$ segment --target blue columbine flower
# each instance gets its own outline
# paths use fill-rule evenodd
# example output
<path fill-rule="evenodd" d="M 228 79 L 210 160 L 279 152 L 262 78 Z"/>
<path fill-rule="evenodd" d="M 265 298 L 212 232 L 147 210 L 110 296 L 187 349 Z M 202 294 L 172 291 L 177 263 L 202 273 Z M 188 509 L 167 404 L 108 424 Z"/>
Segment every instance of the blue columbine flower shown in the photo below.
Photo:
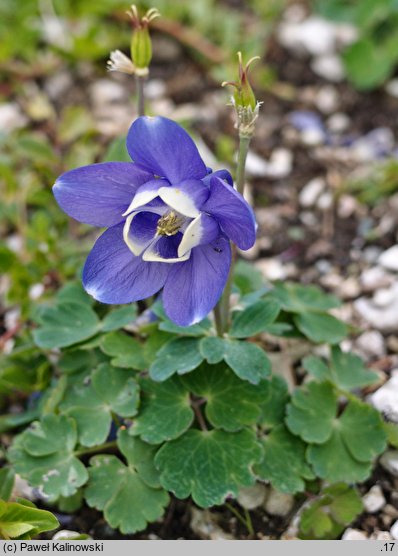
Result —
<path fill-rule="evenodd" d="M 111 304 L 125 304 L 152 296 L 163 288 L 163 303 L 167 316 L 180 326 L 188 326 L 203 319 L 213 308 L 222 294 L 228 276 L 231 260 L 230 238 L 239 248 L 246 250 L 254 244 L 256 225 L 252 209 L 239 193 L 233 189 L 231 175 L 225 170 L 209 173 L 192 139 L 177 123 L 162 117 L 140 117 L 131 125 L 127 138 L 127 148 L 133 162 L 111 162 L 94 164 L 69 171 L 59 177 L 53 189 L 57 202 L 66 213 L 81 222 L 108 228 L 98 239 L 88 257 L 83 270 L 83 285 L 87 292 L 100 302 Z"/>

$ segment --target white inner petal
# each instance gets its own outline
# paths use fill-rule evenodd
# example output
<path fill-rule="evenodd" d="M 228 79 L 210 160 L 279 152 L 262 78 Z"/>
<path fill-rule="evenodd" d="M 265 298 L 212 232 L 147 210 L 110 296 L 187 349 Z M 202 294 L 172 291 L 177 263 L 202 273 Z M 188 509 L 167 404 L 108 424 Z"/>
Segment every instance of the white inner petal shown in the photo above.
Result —
<path fill-rule="evenodd" d="M 202 237 L 203 230 L 201 220 L 201 215 L 200 215 L 190 222 L 185 231 L 182 239 L 180 244 L 178 248 L 178 256 L 180 257 L 184 255 L 188 251 L 199 244 Z"/>
<path fill-rule="evenodd" d="M 149 245 L 149 246 L 144 253 L 142 257 L 142 261 L 153 262 L 160 262 L 171 263 L 182 262 L 190 258 L 191 251 L 189 251 L 181 257 L 169 258 L 165 258 L 161 257 L 156 249 L 156 245 L 158 238 Z"/>
<path fill-rule="evenodd" d="M 148 203 L 157 197 L 160 191 L 156 189 L 154 190 L 150 190 L 139 192 L 135 195 L 131 203 L 126 211 L 121 216 L 126 216 L 136 209 Z M 159 188 L 162 189 L 164 188 Z"/>
<path fill-rule="evenodd" d="M 182 191 L 177 187 L 161 187 L 158 191 L 159 197 L 167 204 L 175 210 L 181 214 L 188 217 L 195 218 L 201 213 L 196 207 L 193 201 L 187 194 Z"/>

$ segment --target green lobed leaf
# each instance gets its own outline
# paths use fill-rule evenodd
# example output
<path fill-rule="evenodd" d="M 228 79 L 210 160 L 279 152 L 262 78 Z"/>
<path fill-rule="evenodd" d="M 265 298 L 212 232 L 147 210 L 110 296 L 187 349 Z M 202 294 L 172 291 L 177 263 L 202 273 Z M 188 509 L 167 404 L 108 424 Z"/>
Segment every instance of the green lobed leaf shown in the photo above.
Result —
<path fill-rule="evenodd" d="M 10 498 L 11 494 L 14 484 L 15 475 L 13 470 L 8 467 L 4 467 L 0 469 L 0 500 L 4 500 L 6 501 Z"/>
<path fill-rule="evenodd" d="M 332 434 L 333 424 L 337 414 L 337 396 L 331 384 L 327 383 L 319 383 L 314 381 L 309 383 L 295 391 L 287 408 L 287 414 L 286 423 L 291 432 L 301 437 L 304 441 L 312 443 L 322 443 L 328 440 Z"/>
<path fill-rule="evenodd" d="M 38 318 L 40 326 L 32 332 L 35 343 L 41 348 L 46 349 L 60 348 L 72 345 L 87 339 L 95 335 L 99 329 L 99 320 L 96 314 L 88 305 L 74 302 L 63 302 L 53 307 L 43 307 L 40 312 Z"/>
<path fill-rule="evenodd" d="M 358 400 L 351 400 L 345 409 L 339 420 L 339 429 L 347 448 L 351 453 L 354 458 L 361 462 L 367 462 L 373 459 L 384 451 L 386 447 L 387 441 L 386 435 L 383 426 L 383 422 L 378 411 L 369 405 Z"/>
<path fill-rule="evenodd" d="M 90 477 L 85 495 L 88 505 L 104 512 L 104 517 L 112 527 L 118 527 L 123 534 L 131 534 L 146 528 L 147 524 L 156 520 L 162 516 L 169 499 L 167 492 L 158 487 L 157 473 L 153 463 L 153 459 L 156 448 L 147 445 L 139 439 L 129 436 L 127 431 L 119 431 L 118 445 L 127 462 L 126 466 L 115 456 L 98 455 L 91 458 L 89 473 Z"/>
<path fill-rule="evenodd" d="M 0 539 L 17 539 L 22 537 L 29 539 L 45 531 L 53 530 L 59 526 L 58 521 L 54 515 L 47 511 L 38 509 L 31 503 L 22 499 L 17 502 L 6 502 L 0 499 Z"/>
<path fill-rule="evenodd" d="M 345 323 L 331 315 L 324 313 L 310 313 L 301 313 L 294 316 L 294 322 L 302 334 L 315 343 L 323 343 L 336 344 L 343 340 L 348 335 L 348 327 Z"/>
<path fill-rule="evenodd" d="M 57 291 L 56 295 L 56 299 L 58 303 L 71 303 L 84 304 L 92 307 L 94 300 L 91 296 L 90 297 L 84 289 L 81 282 L 70 282 L 65 284 L 62 288 Z"/>
<path fill-rule="evenodd" d="M 8 451 L 8 456 L 16 471 L 32 485 L 41 489 L 45 495 L 54 498 L 72 496 L 87 480 L 88 476 L 86 468 L 75 456 L 74 450 L 77 439 L 76 423 L 66 416 L 46 415 L 41 422 L 33 422 L 33 428 L 26 430 L 14 439 L 14 443 Z"/>
<path fill-rule="evenodd" d="M 163 346 L 159 351 L 156 359 L 152 364 L 149 371 L 151 378 L 156 381 L 163 381 L 175 374 L 184 374 L 193 370 L 199 366 L 204 359 L 199 351 L 199 338 L 181 337 L 172 340 Z"/>
<path fill-rule="evenodd" d="M 341 417 L 333 422 L 332 434 L 328 440 L 322 444 L 310 446 L 307 453 L 307 459 L 313 466 L 318 476 L 330 482 L 359 482 L 365 480 L 370 474 L 372 467 L 372 460 L 378 455 L 383 452 L 386 446 L 386 437 L 380 416 L 376 410 L 363 402 L 352 400 L 346 407 Z"/>
<path fill-rule="evenodd" d="M 353 354 L 344 352 L 337 346 L 333 346 L 331 354 L 330 368 L 334 383 L 342 389 L 350 390 L 355 388 L 359 388 L 373 384 L 379 380 L 377 373 L 371 371 L 366 368 L 361 358 Z"/>
<path fill-rule="evenodd" d="M 103 352 L 112 358 L 111 362 L 115 367 L 130 368 L 138 370 L 147 370 L 147 363 L 144 357 L 142 344 L 135 338 L 122 332 L 113 331 L 105 335 L 101 338 L 100 347 Z"/>
<path fill-rule="evenodd" d="M 138 435 L 145 441 L 151 444 L 159 444 L 165 441 L 176 438 L 185 432 L 193 422 L 193 412 L 190 403 L 190 398 L 189 393 L 183 385 L 178 377 L 173 377 L 163 382 L 157 383 L 149 379 L 142 379 L 140 382 L 142 390 L 142 400 L 139 414 L 134 420 L 132 427 L 129 430 L 130 434 Z"/>
<path fill-rule="evenodd" d="M 302 285 L 290 282 L 275 282 L 274 289 L 270 292 L 269 296 L 278 300 L 284 310 L 289 312 L 306 314 L 310 312 L 324 312 L 341 305 L 341 303 L 337 297 L 324 293 L 321 289 L 316 286 L 310 285 Z"/>
<path fill-rule="evenodd" d="M 155 463 L 160 472 L 160 481 L 164 488 L 174 493 L 177 498 L 183 499 L 191 495 L 195 503 L 202 507 L 207 507 L 222 504 L 229 495 L 237 496 L 239 488 L 252 485 L 255 480 L 251 469 L 254 463 L 259 462 L 262 456 L 262 451 L 253 432 L 245 430 L 235 433 L 230 433 L 218 430 L 202 431 L 191 429 L 179 438 L 163 445 L 158 452 L 155 458 Z"/>
<path fill-rule="evenodd" d="M 182 327 L 177 325 L 168 319 L 163 321 L 159 325 L 159 329 L 165 331 L 175 334 L 180 334 L 186 336 L 201 337 L 207 334 L 211 327 L 211 321 L 207 318 L 200 322 L 190 326 L 186 327 Z"/>
<path fill-rule="evenodd" d="M 176 336 L 167 332 L 156 329 L 149 334 L 143 348 L 143 354 L 146 361 L 148 367 L 155 361 L 158 353 L 162 347 Z"/>
<path fill-rule="evenodd" d="M 137 307 L 134 303 L 129 305 L 120 307 L 113 310 L 108 313 L 104 318 L 102 322 L 102 331 L 107 332 L 117 330 L 133 322 L 137 315 Z"/>
<path fill-rule="evenodd" d="M 113 367 L 109 364 L 103 363 L 97 369 L 93 371 L 89 380 L 84 375 L 76 378 L 69 387 L 60 408 L 62 412 L 76 420 L 80 443 L 84 446 L 91 447 L 105 442 L 110 430 L 112 421 L 112 412 L 122 417 L 133 417 L 137 412 L 139 401 L 139 388 L 137 383 L 126 370 Z"/>
<path fill-rule="evenodd" d="M 284 425 L 277 425 L 262 441 L 264 455 L 263 459 L 260 463 L 255 465 L 254 470 L 258 477 L 263 480 L 268 481 L 279 491 L 292 494 L 305 490 L 305 480 L 312 480 L 314 477 L 313 473 L 305 458 L 305 454 L 307 446 L 300 438 L 291 434 Z"/>
<path fill-rule="evenodd" d="M 239 378 L 250 382 L 257 385 L 261 380 L 269 377 L 271 372 L 271 363 L 264 350 L 254 343 L 213 337 L 202 339 L 199 345 L 202 356 L 211 364 L 219 363 L 223 359 Z"/>
<path fill-rule="evenodd" d="M 349 485 L 339 483 L 326 488 L 318 499 L 311 503 L 310 506 L 304 509 L 301 515 L 300 524 L 300 538 L 309 539 L 336 539 L 344 529 L 362 512 L 363 506 L 360 496 L 356 489 Z"/>
<path fill-rule="evenodd" d="M 388 444 L 396 448 L 398 448 L 398 425 L 395 423 L 391 423 L 383 422 L 383 428 L 387 438 Z"/>
<path fill-rule="evenodd" d="M 313 376 L 320 381 L 331 380 L 331 375 L 330 370 L 328 366 L 321 358 L 311 355 L 306 357 L 302 360 L 302 364 L 303 368 Z"/>
<path fill-rule="evenodd" d="M 262 288 L 264 284 L 264 280 L 261 271 L 254 267 L 253 265 L 242 260 L 238 260 L 235 266 L 234 271 L 234 282 L 239 289 L 242 295 L 248 294 L 254 291 L 254 292 Z"/>
<path fill-rule="evenodd" d="M 259 333 L 268 330 L 269 325 L 273 323 L 277 317 L 280 311 L 280 304 L 272 299 L 265 299 L 256 302 L 242 311 L 233 313 L 233 320 L 229 335 L 235 338 L 244 338 L 254 336 Z"/>
<path fill-rule="evenodd" d="M 200 368 L 193 373 L 182 378 L 183 383 L 187 389 L 206 401 L 205 414 L 209 422 L 216 428 L 221 428 L 230 432 L 239 431 L 242 427 L 252 425 L 256 423 L 261 413 L 260 403 L 268 395 L 270 386 L 269 382 L 261 382 L 257 387 L 237 378 L 225 364 L 214 365 L 202 364 Z"/>
<path fill-rule="evenodd" d="M 288 386 L 285 380 L 281 376 L 274 375 L 269 382 L 269 386 L 267 394 L 262 401 L 260 405 L 261 409 L 261 415 L 258 423 L 264 427 L 272 427 L 283 423 L 285 418 L 286 408 L 289 399 Z"/>
<path fill-rule="evenodd" d="M 389 55 L 388 51 L 370 37 L 364 36 L 351 45 L 347 47 L 343 54 L 343 61 L 349 78 L 356 88 L 360 90 L 365 90 L 372 89 L 381 84 L 387 79 L 393 70 L 396 59 Z"/>

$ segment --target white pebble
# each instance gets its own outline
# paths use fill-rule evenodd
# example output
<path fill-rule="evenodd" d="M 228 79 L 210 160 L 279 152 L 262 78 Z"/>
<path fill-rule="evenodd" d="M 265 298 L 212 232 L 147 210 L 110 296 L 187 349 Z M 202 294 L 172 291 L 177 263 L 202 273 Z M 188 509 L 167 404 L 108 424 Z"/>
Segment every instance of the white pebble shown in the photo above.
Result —
<path fill-rule="evenodd" d="M 312 179 L 304 186 L 299 195 L 299 202 L 301 206 L 306 208 L 314 206 L 319 197 L 323 192 L 326 186 L 326 180 L 322 177 L 317 177 Z"/>
<path fill-rule="evenodd" d="M 353 540 L 351 541 L 360 540 L 367 540 L 367 538 L 366 533 L 357 529 L 348 528 L 344 533 L 342 537 L 342 540 Z"/>
<path fill-rule="evenodd" d="M 392 539 L 398 540 L 398 519 L 392 526 L 390 530 L 391 536 L 394 538 Z"/>
<path fill-rule="evenodd" d="M 356 343 L 357 347 L 361 350 L 361 352 L 368 356 L 375 357 L 382 357 L 385 353 L 385 348 L 384 337 L 380 332 L 373 330 L 369 331 L 366 331 L 357 338 Z"/>
<path fill-rule="evenodd" d="M 267 488 L 264 484 L 260 483 L 256 483 L 254 486 L 248 487 L 240 489 L 238 495 L 237 500 L 242 507 L 248 510 L 252 510 L 262 505 L 264 502 L 267 492 Z"/>
<path fill-rule="evenodd" d="M 392 372 L 392 377 L 381 387 L 369 397 L 371 404 L 378 410 L 387 416 L 391 421 L 398 422 L 398 370 Z"/>
<path fill-rule="evenodd" d="M 388 450 L 382 455 L 380 459 L 380 463 L 384 469 L 385 469 L 395 477 L 398 477 L 398 450 Z"/>
<path fill-rule="evenodd" d="M 378 261 L 380 265 L 381 265 L 388 270 L 390 270 L 398 272 L 398 245 L 394 245 L 394 246 L 388 249 L 381 254 Z"/>
<path fill-rule="evenodd" d="M 276 516 L 285 516 L 292 510 L 294 503 L 294 496 L 289 494 L 283 493 L 272 488 L 271 491 L 265 503 L 264 507 L 267 512 L 271 515 Z"/>
<path fill-rule="evenodd" d="M 363 496 L 362 500 L 366 512 L 371 513 L 375 513 L 380 510 L 385 506 L 386 502 L 382 489 L 379 485 L 375 485 Z"/>
<path fill-rule="evenodd" d="M 312 70 L 319 76 L 330 81 L 337 83 L 342 81 L 345 77 L 345 71 L 340 57 L 334 54 L 327 54 L 318 56 L 312 61 L 311 66 Z"/>
<path fill-rule="evenodd" d="M 341 133 L 347 130 L 351 123 L 349 116 L 340 112 L 331 115 L 327 122 L 327 126 L 329 130 L 333 133 Z"/>
<path fill-rule="evenodd" d="M 0 105 L 0 128 L 3 133 L 8 133 L 20 128 L 24 127 L 27 123 L 27 118 L 22 112 L 19 106 L 15 103 L 5 103 Z"/>

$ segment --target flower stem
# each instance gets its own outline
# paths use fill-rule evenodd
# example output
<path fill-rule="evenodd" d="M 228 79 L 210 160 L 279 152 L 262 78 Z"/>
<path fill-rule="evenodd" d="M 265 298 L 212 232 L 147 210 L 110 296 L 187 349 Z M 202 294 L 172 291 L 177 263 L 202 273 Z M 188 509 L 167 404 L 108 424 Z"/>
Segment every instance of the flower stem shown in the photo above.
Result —
<path fill-rule="evenodd" d="M 230 272 L 221 298 L 214 310 L 217 333 L 221 337 L 228 329 L 230 317 L 230 298 L 231 294 L 234 270 L 237 254 L 236 247 L 231 241 L 231 246 L 232 254 Z M 245 135 L 239 135 L 238 162 L 237 161 L 236 181 L 237 191 L 243 196 L 245 185 L 245 175 L 246 161 L 250 143 L 252 137 Z M 217 323 L 218 319 L 217 314 L 219 313 L 220 327 Z"/>
<path fill-rule="evenodd" d="M 82 449 L 75 452 L 75 456 L 77 457 L 81 457 L 87 455 L 95 454 L 96 453 L 101 452 L 117 447 L 117 442 L 115 441 L 111 441 L 91 448 Z"/>
<path fill-rule="evenodd" d="M 144 116 L 145 114 L 145 102 L 144 85 L 146 77 L 145 76 L 141 76 L 136 74 L 135 78 L 136 80 L 136 88 L 137 106 L 137 110 L 138 116 Z"/>

